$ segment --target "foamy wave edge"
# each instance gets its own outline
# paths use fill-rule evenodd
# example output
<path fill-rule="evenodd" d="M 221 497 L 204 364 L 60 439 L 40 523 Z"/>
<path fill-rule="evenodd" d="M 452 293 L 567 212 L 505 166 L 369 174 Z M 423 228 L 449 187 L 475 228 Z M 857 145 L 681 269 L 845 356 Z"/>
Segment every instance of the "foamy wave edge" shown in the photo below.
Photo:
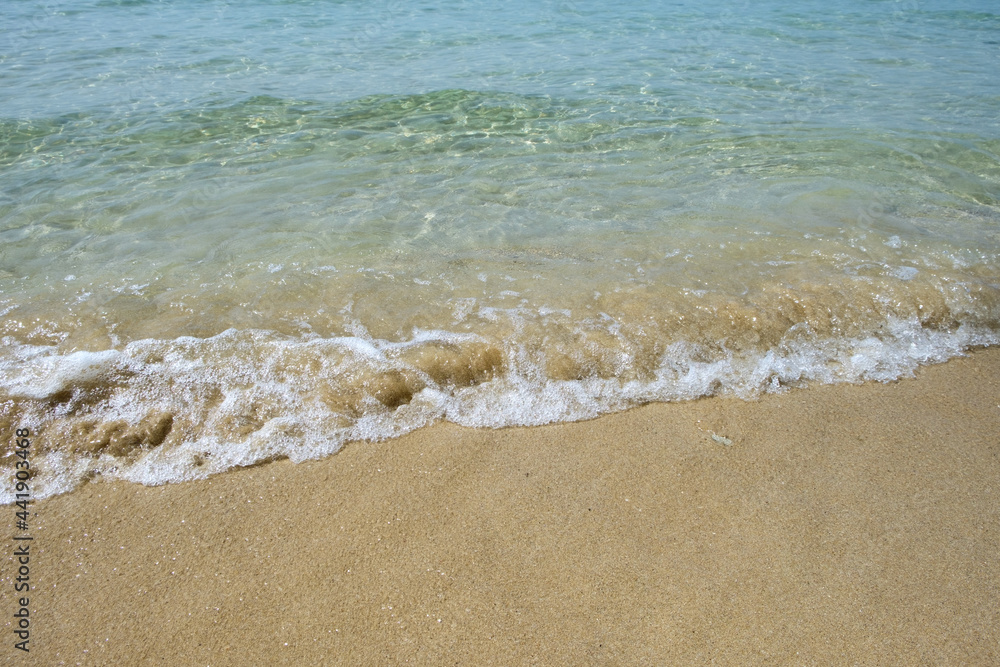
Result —
<path fill-rule="evenodd" d="M 890 320 L 879 337 L 785 342 L 761 354 L 724 353 L 708 361 L 697 344 L 671 344 L 651 379 L 586 378 L 568 381 L 548 379 L 530 351 L 512 341 L 503 344 L 503 372 L 478 374 L 462 386 L 417 368 L 407 361 L 406 353 L 429 345 L 445 349 L 488 344 L 476 335 L 420 330 L 407 342 L 389 342 L 360 337 L 289 339 L 264 331 L 226 331 L 212 337 L 135 341 L 118 350 L 58 354 L 53 348 L 19 345 L 0 366 L 0 389 L 11 399 L 50 408 L 30 410 L 15 427 L 37 429 L 63 420 L 133 425 L 153 414 L 173 414 L 178 419 L 203 420 L 205 435 L 187 440 L 179 435 L 170 446 L 136 447 L 126 457 L 99 451 L 92 455 L 45 446 L 33 456 L 32 496 L 37 500 L 70 491 L 87 479 L 125 480 L 151 486 L 200 479 L 225 471 L 285 457 L 297 462 L 329 456 L 351 441 L 379 441 L 397 437 L 443 419 L 466 427 L 530 426 L 582 420 L 648 403 L 690 400 L 711 395 L 728 395 L 747 399 L 808 384 L 887 382 L 914 375 L 915 368 L 963 355 L 970 348 L 1000 344 L 1000 334 L 991 329 L 964 324 L 950 331 L 923 328 L 918 320 Z M 341 413 L 320 395 L 339 376 L 355 382 L 362 392 L 351 395 L 351 409 Z M 365 373 L 417 389 L 396 404 L 369 392 Z M 249 419 L 245 438 L 220 437 L 215 427 L 227 420 L 240 424 Z M 74 414 L 74 397 L 85 395 L 89 387 L 104 387 L 106 395 Z M 15 501 L 11 487 L 0 490 L 0 504 Z M 330 361 L 318 369 L 297 366 L 315 359 Z M 214 407 L 197 401 L 215 392 Z M 262 405 L 268 408 L 253 418 L 244 415 Z M 57 396 L 70 397 L 51 408 Z M 13 468 L 0 472 L 12 479 Z"/>

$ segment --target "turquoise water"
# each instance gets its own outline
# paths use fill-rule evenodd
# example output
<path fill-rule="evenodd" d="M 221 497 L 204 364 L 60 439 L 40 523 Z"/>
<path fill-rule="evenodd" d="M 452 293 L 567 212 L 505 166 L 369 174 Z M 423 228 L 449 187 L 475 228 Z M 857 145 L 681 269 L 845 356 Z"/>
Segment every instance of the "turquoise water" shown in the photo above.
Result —
<path fill-rule="evenodd" d="M 152 483 L 195 478 L 277 456 L 301 460 L 334 453 L 346 440 L 389 438 L 439 420 L 489 427 L 576 420 L 650 401 L 683 400 L 719 393 L 746 397 L 808 384 L 897 379 L 917 367 L 1000 341 L 1000 15 L 988 2 L 659 3 L 612 10 L 597 2 L 120 2 L 75 1 L 0 5 L 0 431 L 30 426 L 43 444 L 38 485 L 49 495 L 96 475 Z"/>

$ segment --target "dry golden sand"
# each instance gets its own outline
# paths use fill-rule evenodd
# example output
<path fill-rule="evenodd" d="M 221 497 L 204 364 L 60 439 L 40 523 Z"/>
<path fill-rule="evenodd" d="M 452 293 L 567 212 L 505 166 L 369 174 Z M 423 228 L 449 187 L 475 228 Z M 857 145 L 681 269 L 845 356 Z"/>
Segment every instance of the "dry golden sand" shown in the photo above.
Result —
<path fill-rule="evenodd" d="M 896 383 L 815 387 L 749 402 L 715 398 L 683 404 L 653 405 L 583 423 L 492 431 L 439 425 L 391 442 L 353 444 L 327 460 L 295 465 L 286 461 L 235 471 L 207 481 L 154 488 L 99 482 L 35 505 L 31 661 L 36 664 L 501 664 L 1000 664 L 1000 350 L 981 350 Z M 4 661 L 23 659 L 13 648 L 11 557 L 3 571 Z M 713 441 L 712 433 L 732 439 L 732 447 Z"/>

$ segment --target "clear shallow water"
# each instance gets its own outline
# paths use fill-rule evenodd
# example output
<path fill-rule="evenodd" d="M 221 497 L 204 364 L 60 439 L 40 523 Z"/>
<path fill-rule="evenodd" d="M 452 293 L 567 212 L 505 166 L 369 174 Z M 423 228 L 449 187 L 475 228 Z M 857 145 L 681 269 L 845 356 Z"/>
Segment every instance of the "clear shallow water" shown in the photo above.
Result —
<path fill-rule="evenodd" d="M 153 483 L 192 478 L 278 456 L 300 460 L 333 452 L 350 439 L 391 437 L 441 419 L 480 427 L 579 419 L 653 400 L 683 400 L 720 392 L 744 396 L 817 382 L 888 380 L 1000 338 L 1000 89 L 994 72 L 1000 49 L 1000 18 L 986 2 L 751 3 L 723 10 L 689 2 L 613 11 L 591 2 L 492 5 L 478 2 L 314 2 L 127 2 L 5 3 L 0 14 L 0 330 L 0 431 L 29 425 L 39 434 L 42 493 L 58 493 L 95 474 Z"/>

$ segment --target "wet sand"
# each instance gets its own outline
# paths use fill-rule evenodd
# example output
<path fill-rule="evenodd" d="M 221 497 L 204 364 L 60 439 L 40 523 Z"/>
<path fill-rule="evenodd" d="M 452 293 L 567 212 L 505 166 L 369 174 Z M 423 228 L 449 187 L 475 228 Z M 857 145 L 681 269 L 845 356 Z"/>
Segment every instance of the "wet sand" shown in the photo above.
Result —
<path fill-rule="evenodd" d="M 284 461 L 231 472 L 205 481 L 152 488 L 122 483 L 95 483 L 34 505 L 30 661 L 36 664 L 552 664 L 999 664 L 1000 646 L 1000 350 L 981 350 L 895 383 L 812 387 L 754 401 L 714 398 L 681 404 L 656 404 L 582 423 L 491 431 L 439 425 L 390 442 L 351 444 L 330 459 L 297 465 Z M 13 547 L 8 545 L 0 591 L 5 626 L 2 662 L 16 663 L 26 658 L 13 648 Z M 8 537 L 14 534 L 14 508 L 6 507 Z"/>

